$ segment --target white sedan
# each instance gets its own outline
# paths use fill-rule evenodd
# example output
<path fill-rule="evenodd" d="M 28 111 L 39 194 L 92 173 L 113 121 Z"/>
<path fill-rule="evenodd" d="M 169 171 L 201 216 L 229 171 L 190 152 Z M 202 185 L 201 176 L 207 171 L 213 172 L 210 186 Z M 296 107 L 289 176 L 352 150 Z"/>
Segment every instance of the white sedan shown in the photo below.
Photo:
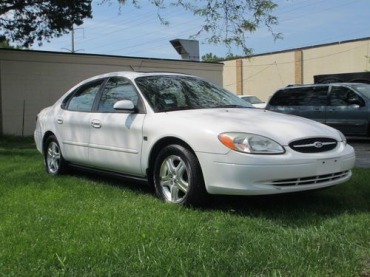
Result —
<path fill-rule="evenodd" d="M 191 205 L 204 203 L 208 194 L 259 195 L 284 193 L 319 189 L 340 184 L 350 179 L 355 160 L 354 150 L 339 131 L 308 119 L 257 109 L 235 95 L 200 78 L 181 74 L 156 73 L 117 72 L 97 76 L 84 81 L 72 88 L 52 106 L 44 109 L 38 115 L 34 135 L 37 148 L 43 155 L 47 172 L 52 175 L 63 174 L 70 166 L 87 168 L 98 171 L 118 174 L 146 181 L 153 185 L 159 198 L 172 203 Z"/>

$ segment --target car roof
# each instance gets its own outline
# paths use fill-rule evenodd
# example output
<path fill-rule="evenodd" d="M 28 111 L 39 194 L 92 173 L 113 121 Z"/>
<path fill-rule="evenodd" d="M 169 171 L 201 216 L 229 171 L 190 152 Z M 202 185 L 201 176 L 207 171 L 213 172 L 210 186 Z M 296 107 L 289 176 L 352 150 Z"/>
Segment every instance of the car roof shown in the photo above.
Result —
<path fill-rule="evenodd" d="M 166 72 L 147 72 L 127 71 L 115 71 L 117 72 L 112 72 L 99 75 L 90 78 L 90 80 L 95 79 L 103 78 L 108 77 L 119 76 L 126 77 L 132 79 L 134 79 L 138 77 L 149 76 L 161 76 L 165 75 L 180 76 L 190 76 L 195 77 L 195 76 L 183 74 L 182 73 Z"/>
<path fill-rule="evenodd" d="M 331 83 L 315 84 L 311 84 L 293 85 L 288 85 L 283 89 L 288 88 L 292 88 L 309 87 L 328 86 L 345 86 L 362 85 L 370 85 L 365 83 L 345 82 L 337 82 L 335 83 Z"/>

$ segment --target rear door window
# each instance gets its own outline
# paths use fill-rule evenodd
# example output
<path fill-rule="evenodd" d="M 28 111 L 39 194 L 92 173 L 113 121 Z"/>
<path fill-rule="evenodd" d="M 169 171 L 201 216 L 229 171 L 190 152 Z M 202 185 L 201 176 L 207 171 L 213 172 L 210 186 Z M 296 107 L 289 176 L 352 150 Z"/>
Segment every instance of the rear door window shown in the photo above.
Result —
<path fill-rule="evenodd" d="M 62 108 L 72 111 L 87 112 L 91 112 L 95 99 L 95 98 L 99 91 L 104 79 L 101 79 L 96 81 L 91 82 L 80 87 L 69 95 L 62 103 Z"/>
<path fill-rule="evenodd" d="M 279 112 L 285 113 L 292 114 L 315 120 L 319 122 L 325 122 L 325 117 L 328 93 L 328 85 L 324 86 L 306 86 L 302 87 L 286 88 L 278 92 L 270 101 L 270 105 L 269 109 Z"/>
<path fill-rule="evenodd" d="M 307 87 L 289 88 L 278 91 L 272 98 L 269 105 L 276 106 L 323 106 L 327 104 L 327 96 L 328 86 L 316 86 L 314 87 Z"/>

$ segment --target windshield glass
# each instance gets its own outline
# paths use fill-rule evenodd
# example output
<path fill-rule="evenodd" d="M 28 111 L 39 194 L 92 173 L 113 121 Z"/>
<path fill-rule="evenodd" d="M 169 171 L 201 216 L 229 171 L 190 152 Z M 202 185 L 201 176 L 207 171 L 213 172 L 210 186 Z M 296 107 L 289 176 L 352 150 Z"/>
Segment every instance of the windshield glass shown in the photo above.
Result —
<path fill-rule="evenodd" d="M 155 112 L 161 112 L 179 110 L 194 109 L 217 108 L 228 107 L 243 108 L 252 107 L 251 105 L 228 91 L 204 80 L 189 76 L 167 75 L 159 75 L 157 76 L 138 77 L 135 81 L 141 91 Z"/>
<path fill-rule="evenodd" d="M 351 85 L 351 86 L 354 90 L 358 92 L 362 95 L 369 99 L 370 99 L 370 85 L 368 84 L 353 84 L 355 85 Z"/>

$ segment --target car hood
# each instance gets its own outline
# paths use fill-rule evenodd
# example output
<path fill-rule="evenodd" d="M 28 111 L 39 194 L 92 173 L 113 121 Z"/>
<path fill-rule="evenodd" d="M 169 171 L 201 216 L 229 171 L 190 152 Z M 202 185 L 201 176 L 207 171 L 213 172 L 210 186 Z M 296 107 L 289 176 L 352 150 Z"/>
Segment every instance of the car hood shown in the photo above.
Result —
<path fill-rule="evenodd" d="M 177 128 L 188 128 L 192 125 L 191 130 L 197 129 L 200 131 L 210 133 L 217 135 L 224 132 L 240 132 L 256 134 L 267 137 L 276 141 L 283 145 L 288 145 L 291 141 L 303 138 L 314 137 L 330 137 L 339 141 L 341 138 L 338 131 L 330 127 L 320 123 L 307 119 L 301 117 L 283 114 L 260 109 L 249 108 L 243 109 L 214 109 L 194 110 L 167 112 L 166 115 L 170 117 L 172 122 L 176 122 Z"/>

